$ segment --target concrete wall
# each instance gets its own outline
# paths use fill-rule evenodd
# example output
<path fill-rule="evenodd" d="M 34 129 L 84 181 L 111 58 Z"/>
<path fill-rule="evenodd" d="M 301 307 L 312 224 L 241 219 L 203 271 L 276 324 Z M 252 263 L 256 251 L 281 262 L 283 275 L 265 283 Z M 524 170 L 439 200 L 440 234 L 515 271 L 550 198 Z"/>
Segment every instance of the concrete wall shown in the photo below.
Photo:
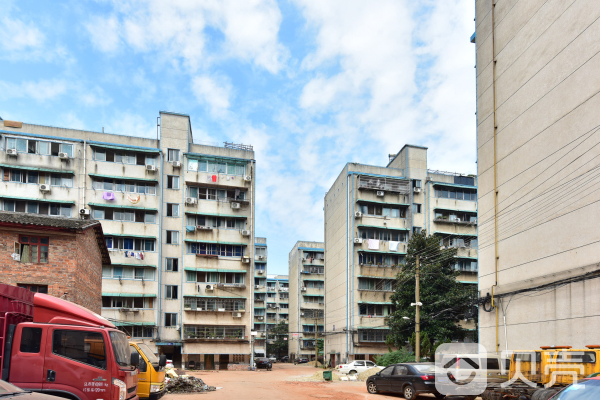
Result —
<path fill-rule="evenodd" d="M 477 128 L 479 195 L 479 291 L 484 296 L 494 290 L 495 294 L 509 293 L 517 289 L 528 289 L 567 278 L 572 278 L 597 269 L 600 251 L 600 233 L 596 223 L 600 216 L 599 195 L 594 186 L 598 182 L 594 172 L 599 154 L 596 130 L 600 123 L 600 77 L 597 72 L 600 63 L 598 35 L 600 31 L 600 9 L 595 1 L 551 2 L 522 0 L 499 2 L 493 11 L 491 0 L 478 0 L 476 4 L 477 98 Z M 596 279 L 548 289 L 533 296 L 508 296 L 500 301 L 499 320 L 506 316 L 506 338 L 503 326 L 496 326 L 495 313 L 480 312 L 480 340 L 490 350 L 536 348 L 543 345 L 564 344 L 578 348 L 591 343 L 600 324 L 596 309 L 600 284 Z M 497 190 L 498 218 L 494 220 L 495 192 Z"/>

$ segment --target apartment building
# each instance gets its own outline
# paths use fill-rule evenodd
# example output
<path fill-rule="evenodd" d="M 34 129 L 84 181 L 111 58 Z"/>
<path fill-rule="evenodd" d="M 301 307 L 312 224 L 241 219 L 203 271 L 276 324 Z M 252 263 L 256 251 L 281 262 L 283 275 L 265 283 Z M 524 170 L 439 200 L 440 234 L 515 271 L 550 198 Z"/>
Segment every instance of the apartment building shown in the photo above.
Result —
<path fill-rule="evenodd" d="M 63 217 L 79 216 L 101 221 L 111 261 L 102 271 L 102 314 L 135 338 L 144 340 L 159 353 L 166 354 L 177 365 L 193 364 L 208 369 L 233 367 L 237 364 L 249 365 L 251 352 L 250 330 L 252 326 L 253 286 L 247 279 L 254 273 L 254 234 L 255 162 L 252 147 L 227 143 L 222 147 L 194 144 L 189 116 L 167 112 L 159 112 L 156 140 L 143 138 L 37 125 L 5 120 L 0 135 L 0 165 L 3 179 L 0 194 L 2 210 Z"/>
<path fill-rule="evenodd" d="M 254 354 L 262 357 L 266 356 L 266 341 L 267 323 L 266 319 L 267 309 L 267 258 L 268 254 L 267 247 L 267 238 L 255 237 L 255 260 L 254 283 L 254 299 L 253 322 L 253 330 L 257 333 L 254 336 Z"/>
<path fill-rule="evenodd" d="M 288 260 L 289 276 L 289 345 L 288 350 L 290 358 L 303 358 L 314 359 L 317 334 L 324 332 L 325 277 L 325 251 L 323 242 L 298 241 L 290 252 Z"/>
<path fill-rule="evenodd" d="M 510 2 L 481 0 L 476 2 L 476 32 L 472 39 L 476 44 L 477 122 L 480 239 L 479 266 L 479 290 L 486 303 L 480 310 L 479 331 L 480 342 L 490 351 L 530 349 L 557 344 L 580 348 L 596 342 L 600 321 L 596 306 L 600 299 L 600 282 L 597 278 L 600 258 L 600 211 L 597 170 L 600 153 L 598 133 L 600 98 L 599 53 L 600 11 L 597 1 L 585 0 L 551 2 L 518 0 Z"/>
<path fill-rule="evenodd" d="M 390 299 L 395 289 L 395 278 L 404 261 L 410 235 L 423 229 L 440 238 L 440 246 L 457 247 L 456 268 L 462 272 L 457 279 L 467 285 L 477 284 L 477 181 L 475 176 L 427 170 L 427 147 L 405 145 L 399 153 L 391 155 L 387 167 L 382 167 L 350 163 L 346 165 L 326 195 L 324 208 L 325 216 L 325 355 L 333 365 L 354 360 L 371 359 L 388 351 L 385 341 L 388 331 L 384 319 L 394 311 Z M 290 262 L 290 277 L 294 275 Z M 475 328 L 472 321 L 468 328 Z"/>

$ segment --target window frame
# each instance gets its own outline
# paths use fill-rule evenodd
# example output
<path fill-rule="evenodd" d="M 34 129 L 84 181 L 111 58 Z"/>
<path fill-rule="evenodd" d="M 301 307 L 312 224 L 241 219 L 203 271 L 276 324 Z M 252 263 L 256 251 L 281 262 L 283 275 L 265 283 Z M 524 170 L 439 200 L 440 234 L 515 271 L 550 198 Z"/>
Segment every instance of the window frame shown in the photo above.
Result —
<path fill-rule="evenodd" d="M 48 236 L 24 235 L 19 235 L 19 248 L 20 262 L 26 263 L 39 264 L 46 264 L 50 262 L 50 244 Z M 28 256 L 29 261 L 23 261 L 23 256 L 24 246 L 28 246 L 29 255 Z M 34 245 L 37 249 L 36 250 L 37 261 L 32 261 L 32 252 Z M 46 253 L 45 261 L 40 261 L 42 256 L 42 247 L 46 247 L 45 255 Z M 47 243 L 42 243 L 44 239 Z M 30 241 L 35 238 L 34 242 Z"/>

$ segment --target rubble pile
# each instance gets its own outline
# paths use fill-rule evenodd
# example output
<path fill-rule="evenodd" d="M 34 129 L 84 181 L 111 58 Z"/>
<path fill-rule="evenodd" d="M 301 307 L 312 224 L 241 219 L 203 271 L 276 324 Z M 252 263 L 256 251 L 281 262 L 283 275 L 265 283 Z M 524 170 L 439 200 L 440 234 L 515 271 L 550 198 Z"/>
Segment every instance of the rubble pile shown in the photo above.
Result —
<path fill-rule="evenodd" d="M 376 374 L 376 373 L 381 371 L 381 368 L 377 367 L 373 367 L 363 372 L 358 375 L 358 380 L 362 381 L 366 381 L 369 377 Z"/>
<path fill-rule="evenodd" d="M 206 385 L 202 379 L 187 375 L 183 375 L 179 376 L 173 377 L 166 379 L 166 389 L 167 393 L 191 393 L 204 392 L 215 391 L 217 387 Z"/>

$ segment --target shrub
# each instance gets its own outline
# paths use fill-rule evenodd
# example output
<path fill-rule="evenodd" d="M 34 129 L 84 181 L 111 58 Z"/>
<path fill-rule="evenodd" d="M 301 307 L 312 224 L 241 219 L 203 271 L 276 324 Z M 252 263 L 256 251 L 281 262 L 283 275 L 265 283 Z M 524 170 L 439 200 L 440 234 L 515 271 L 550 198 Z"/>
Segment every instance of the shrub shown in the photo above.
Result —
<path fill-rule="evenodd" d="M 403 348 L 399 349 L 399 350 L 392 352 L 376 357 L 375 356 L 375 361 L 378 366 L 388 366 L 392 364 L 398 363 L 409 362 L 415 362 L 415 355 L 407 350 Z"/>

